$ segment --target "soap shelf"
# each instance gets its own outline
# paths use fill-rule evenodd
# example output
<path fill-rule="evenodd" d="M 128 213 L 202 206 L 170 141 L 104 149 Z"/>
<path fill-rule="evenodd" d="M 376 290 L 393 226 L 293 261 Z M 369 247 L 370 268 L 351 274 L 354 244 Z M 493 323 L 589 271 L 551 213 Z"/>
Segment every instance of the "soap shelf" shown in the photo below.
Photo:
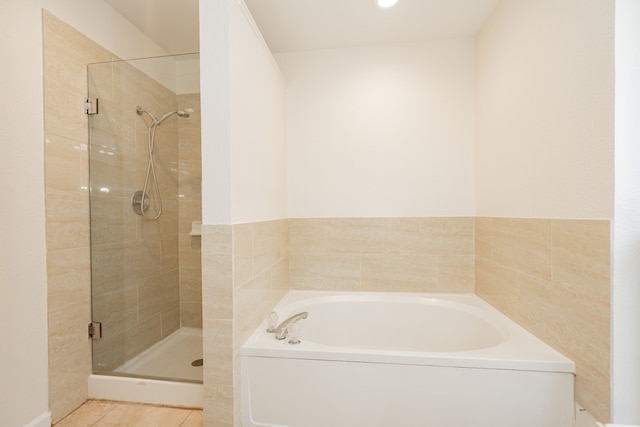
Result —
<path fill-rule="evenodd" d="M 201 232 L 202 224 L 200 221 L 196 221 L 192 222 L 192 228 L 190 232 L 190 235 L 193 236 L 201 236 Z"/>

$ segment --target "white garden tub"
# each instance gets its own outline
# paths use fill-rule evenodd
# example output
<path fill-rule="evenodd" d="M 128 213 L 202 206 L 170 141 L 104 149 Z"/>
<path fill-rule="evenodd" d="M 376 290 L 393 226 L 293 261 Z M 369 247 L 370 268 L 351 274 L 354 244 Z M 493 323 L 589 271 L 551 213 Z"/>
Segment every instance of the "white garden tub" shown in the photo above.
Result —
<path fill-rule="evenodd" d="M 275 308 L 281 320 L 299 312 L 308 311 L 308 318 L 301 321 L 301 343 L 293 345 L 266 332 L 266 322 L 259 327 L 241 348 L 241 398 L 243 426 L 332 427 L 414 426 L 457 427 L 572 427 L 574 420 L 574 363 L 523 329 L 476 296 L 469 294 L 340 293 L 334 292 L 290 291 Z"/>

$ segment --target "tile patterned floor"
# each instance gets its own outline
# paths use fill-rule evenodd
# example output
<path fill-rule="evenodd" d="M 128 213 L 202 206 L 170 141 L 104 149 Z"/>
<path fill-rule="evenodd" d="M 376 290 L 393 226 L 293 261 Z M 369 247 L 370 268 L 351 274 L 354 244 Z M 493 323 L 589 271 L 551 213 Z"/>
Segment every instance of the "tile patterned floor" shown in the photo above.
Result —
<path fill-rule="evenodd" d="M 114 427 L 118 426 L 135 427 L 202 427 L 202 410 L 165 407 L 139 404 L 101 401 L 87 401 L 87 402 L 53 426 L 58 427 Z"/>

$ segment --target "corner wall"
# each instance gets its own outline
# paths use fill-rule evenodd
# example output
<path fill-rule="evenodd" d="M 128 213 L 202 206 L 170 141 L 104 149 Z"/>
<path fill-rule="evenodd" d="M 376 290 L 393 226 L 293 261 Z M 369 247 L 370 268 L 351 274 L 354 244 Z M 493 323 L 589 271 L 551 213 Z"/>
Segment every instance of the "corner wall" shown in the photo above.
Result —
<path fill-rule="evenodd" d="M 66 23 L 45 11 L 43 19 L 45 167 L 48 307 L 49 332 L 49 403 L 54 423 L 87 400 L 87 379 L 91 371 L 91 343 L 87 336 L 87 325 L 91 318 L 91 284 L 89 236 L 88 137 L 87 117 L 82 110 L 82 100 L 87 94 L 87 64 L 118 59 L 115 55 Z M 114 191 L 123 189 L 112 183 L 108 184 Z M 146 49 L 138 54 L 153 52 L 155 49 Z M 178 308 L 176 302 L 175 315 L 177 325 Z M 106 294 L 104 298 L 114 298 L 114 294 Z M 110 38 L 109 43 L 114 44 L 118 41 Z M 62 5 L 53 10 L 65 10 Z M 162 325 L 157 324 L 158 336 Z M 127 36 L 136 34 L 123 31 Z M 118 26 L 115 18 L 112 25 Z M 118 338 L 123 339 L 124 331 Z"/>
<path fill-rule="evenodd" d="M 640 348 L 640 285 L 640 265 L 638 261 L 638 243 L 640 239 L 640 170 L 640 94 L 640 26 L 640 3 L 634 0 L 616 0 L 616 152 L 615 156 L 616 176 L 615 182 L 616 190 L 614 230 L 613 265 L 613 344 L 612 351 L 613 373 L 613 421 L 618 424 L 640 424 Z"/>
<path fill-rule="evenodd" d="M 47 408 L 47 290 L 46 273 L 44 181 L 43 79 L 42 8 L 46 8 L 122 57 L 141 57 L 161 54 L 161 50 L 102 1 L 62 0 L 38 0 L 27 2 L 3 2 L 0 8 L 0 27 L 2 58 L 7 62 L 0 73 L 3 97 L 0 116 L 3 154 L 1 161 L 3 202 L 12 209 L 4 211 L 0 223 L 5 241 L 12 242 L 3 246 L 1 271 L 2 295 L 0 304 L 2 316 L 2 334 L 7 340 L 7 350 L 0 355 L 0 366 L 6 367 L 9 372 L 2 371 L 3 382 L 0 386 L 0 410 L 3 422 L 9 425 L 47 425 L 50 420 Z"/>
<path fill-rule="evenodd" d="M 288 288 L 288 236 L 286 216 L 285 86 L 281 74 L 243 2 L 234 0 L 215 1 L 200 0 L 201 40 L 208 40 L 201 48 L 201 75 L 206 77 L 201 84 L 202 124 L 203 196 L 203 225 L 202 248 L 204 356 L 210 369 L 205 369 L 204 380 L 205 400 L 204 425 L 220 427 L 240 425 L 239 382 L 239 347 L 248 335 L 264 318 L 277 300 Z"/>
<path fill-rule="evenodd" d="M 4 425 L 23 426 L 36 421 L 36 427 L 49 426 L 51 420 L 48 408 L 47 309 L 44 182 L 44 168 L 42 109 L 42 21 L 40 7 L 35 2 L 1 2 L 0 7 L 0 52 L 4 63 L 0 70 L 0 90 L 3 100 L 0 104 L 0 189 L 3 207 L 0 211 L 0 233 L 3 243 L 0 247 L 0 333 L 3 342 L 0 354 L 0 412 Z"/>
<path fill-rule="evenodd" d="M 476 37 L 476 115 L 477 119 L 476 174 L 477 219 L 476 224 L 476 292 L 536 334 L 576 361 L 578 373 L 576 391 L 577 401 L 602 422 L 610 422 L 610 228 L 613 215 L 614 172 L 614 2 L 597 0 L 503 0 Z"/>
<path fill-rule="evenodd" d="M 87 379 L 91 371 L 91 343 L 86 334 L 86 326 L 91 320 L 91 288 L 89 219 L 87 122 L 79 103 L 87 94 L 87 78 L 86 65 L 95 62 L 113 60 L 114 56 L 46 11 L 43 16 L 44 42 L 45 146 L 45 165 L 48 295 L 49 351 L 49 404 L 54 422 L 68 414 L 87 399 Z"/>

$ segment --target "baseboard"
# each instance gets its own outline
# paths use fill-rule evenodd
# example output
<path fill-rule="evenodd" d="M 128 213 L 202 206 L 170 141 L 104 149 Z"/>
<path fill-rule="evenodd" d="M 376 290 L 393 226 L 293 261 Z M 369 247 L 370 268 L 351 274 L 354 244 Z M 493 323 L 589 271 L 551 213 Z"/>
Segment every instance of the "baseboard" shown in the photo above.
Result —
<path fill-rule="evenodd" d="M 51 416 L 51 412 L 47 411 L 30 422 L 24 425 L 26 426 L 23 427 L 51 427 L 52 421 Z"/>

